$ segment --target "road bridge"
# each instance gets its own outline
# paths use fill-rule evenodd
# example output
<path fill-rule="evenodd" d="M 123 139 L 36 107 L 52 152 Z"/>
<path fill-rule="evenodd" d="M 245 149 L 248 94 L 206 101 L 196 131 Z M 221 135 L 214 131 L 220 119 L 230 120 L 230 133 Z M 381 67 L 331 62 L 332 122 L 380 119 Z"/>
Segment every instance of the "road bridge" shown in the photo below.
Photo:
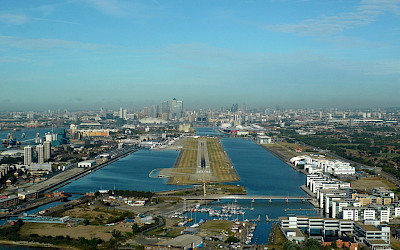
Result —
<path fill-rule="evenodd" d="M 288 202 L 290 200 L 299 200 L 303 201 L 315 199 L 313 197 L 307 196 L 284 196 L 262 195 L 207 195 L 205 196 L 169 196 L 167 197 L 172 197 L 179 198 L 185 200 L 221 200 L 225 199 L 236 200 L 266 200 L 270 201 L 275 200 L 284 200 Z"/>

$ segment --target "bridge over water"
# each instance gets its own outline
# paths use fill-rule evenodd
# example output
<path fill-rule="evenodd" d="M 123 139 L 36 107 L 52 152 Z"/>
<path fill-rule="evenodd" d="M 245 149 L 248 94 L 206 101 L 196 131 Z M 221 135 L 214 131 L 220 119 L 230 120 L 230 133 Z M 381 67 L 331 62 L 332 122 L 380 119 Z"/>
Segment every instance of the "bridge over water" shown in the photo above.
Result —
<path fill-rule="evenodd" d="M 290 200 L 299 200 L 303 201 L 315 199 L 313 197 L 307 196 L 284 196 L 262 195 L 207 195 L 205 196 L 170 196 L 168 197 L 173 197 L 180 198 L 184 200 L 221 200 L 225 199 L 236 200 L 266 200 L 270 201 L 275 200 L 284 200 L 288 202 Z"/>

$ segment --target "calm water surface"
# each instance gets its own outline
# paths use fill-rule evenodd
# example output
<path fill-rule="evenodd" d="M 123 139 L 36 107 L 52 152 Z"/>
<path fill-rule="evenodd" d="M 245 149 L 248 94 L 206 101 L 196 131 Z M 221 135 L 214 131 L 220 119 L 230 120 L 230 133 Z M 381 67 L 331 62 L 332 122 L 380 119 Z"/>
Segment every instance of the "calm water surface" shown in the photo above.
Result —
<path fill-rule="evenodd" d="M 93 192 L 102 189 L 136 190 L 141 191 L 150 191 L 154 192 L 175 189 L 178 187 L 166 184 L 166 179 L 152 178 L 149 177 L 150 172 L 154 169 L 161 168 L 172 168 L 179 153 L 178 151 L 159 151 L 144 149 L 138 151 L 107 166 L 101 169 L 71 183 L 61 188 L 63 191 L 70 192 L 78 192 L 82 193 L 89 192 Z"/>
<path fill-rule="evenodd" d="M 246 187 L 248 194 L 261 195 L 293 195 L 300 196 L 305 194 L 299 187 L 305 183 L 305 176 L 293 169 L 260 146 L 248 139 L 223 137 L 221 141 L 236 170 L 240 177 L 240 181 L 233 183 Z M 61 188 L 61 190 L 68 192 L 77 192 L 82 193 L 96 191 L 100 189 L 124 189 L 150 191 L 152 192 L 182 188 L 182 186 L 166 185 L 166 179 L 149 178 L 149 173 L 155 168 L 172 168 L 179 153 L 178 151 L 153 151 L 146 149 L 142 149 L 126 157 Z M 306 202 L 284 201 L 274 201 L 270 203 L 266 201 L 255 201 L 253 205 L 254 211 L 246 210 L 245 216 L 239 216 L 238 219 L 254 219 L 260 216 L 261 220 L 257 226 L 252 243 L 263 244 L 268 243 L 268 236 L 272 223 L 264 221 L 267 214 L 270 218 L 276 218 L 290 214 L 317 215 L 316 211 L 298 211 L 289 209 L 308 208 L 314 208 Z M 211 128 L 196 128 L 197 135 L 209 135 L 213 136 L 220 135 L 218 131 Z M 215 202 L 208 205 L 217 209 L 224 205 L 235 203 L 232 199 L 219 202 Z M 251 201 L 238 201 L 236 205 L 246 208 L 252 206 Z M 211 219 L 206 214 L 194 213 L 193 215 L 197 221 L 201 219 Z"/>
<path fill-rule="evenodd" d="M 223 137 L 221 141 L 236 170 L 240 177 L 240 181 L 233 183 L 246 187 L 248 194 L 261 195 L 293 195 L 300 196 L 305 194 L 299 187 L 305 183 L 305 176 L 294 170 L 289 166 L 260 146 L 248 139 Z M 61 189 L 68 192 L 86 192 L 104 189 L 127 189 L 149 191 L 153 192 L 178 188 L 183 186 L 167 185 L 165 179 L 149 178 L 149 174 L 153 169 L 172 167 L 178 155 L 179 151 L 154 151 L 143 149 L 76 181 Z M 270 203 L 266 201 L 254 201 L 254 211 L 246 210 L 244 217 L 239 215 L 238 219 L 256 219 L 259 215 L 261 219 L 254 234 L 253 243 L 264 244 L 268 242 L 268 236 L 272 223 L 265 221 L 266 215 L 270 218 L 276 218 L 290 214 L 316 215 L 316 211 L 297 211 L 289 209 L 308 208 L 314 208 L 306 202 L 296 202 L 274 201 Z M 211 128 L 196 128 L 197 135 L 205 135 L 218 136 L 219 132 Z M 208 205 L 217 209 L 224 205 L 235 203 L 232 199 L 219 202 L 215 202 Z M 248 208 L 252 206 L 250 201 L 237 201 L 238 206 Z M 204 214 L 194 213 L 196 220 L 205 219 L 213 219 Z"/>

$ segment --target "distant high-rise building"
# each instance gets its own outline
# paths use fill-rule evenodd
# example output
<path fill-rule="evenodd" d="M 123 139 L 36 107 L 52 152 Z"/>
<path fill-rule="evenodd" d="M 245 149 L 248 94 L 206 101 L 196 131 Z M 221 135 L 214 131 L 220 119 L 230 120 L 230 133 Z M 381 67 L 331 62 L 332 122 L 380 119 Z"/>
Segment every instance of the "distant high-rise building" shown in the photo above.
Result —
<path fill-rule="evenodd" d="M 150 117 L 155 118 L 159 117 L 159 106 L 157 105 L 153 105 L 152 107 L 151 105 L 150 113 Z"/>
<path fill-rule="evenodd" d="M 127 118 L 127 109 L 123 109 L 122 112 L 122 117 L 125 121 Z"/>
<path fill-rule="evenodd" d="M 172 117 L 176 119 L 181 119 L 183 116 L 183 101 L 176 100 L 176 98 L 175 97 L 172 101 Z"/>
<path fill-rule="evenodd" d="M 238 112 L 238 104 L 233 104 L 231 108 L 231 112 Z"/>
<path fill-rule="evenodd" d="M 25 147 L 24 148 L 24 165 L 31 165 L 33 160 L 32 158 L 33 156 L 33 148 L 31 146 L 27 146 Z"/>
<path fill-rule="evenodd" d="M 170 109 L 168 101 L 163 101 L 162 104 L 162 113 L 169 113 L 170 111 Z"/>
<path fill-rule="evenodd" d="M 48 161 L 51 157 L 51 142 L 47 141 L 46 140 L 43 144 L 44 150 L 44 161 Z"/>
<path fill-rule="evenodd" d="M 37 162 L 41 164 L 44 163 L 44 146 L 40 144 L 36 146 L 37 156 Z"/>
<path fill-rule="evenodd" d="M 124 108 L 120 107 L 119 116 L 121 118 L 123 118 L 123 109 Z"/>

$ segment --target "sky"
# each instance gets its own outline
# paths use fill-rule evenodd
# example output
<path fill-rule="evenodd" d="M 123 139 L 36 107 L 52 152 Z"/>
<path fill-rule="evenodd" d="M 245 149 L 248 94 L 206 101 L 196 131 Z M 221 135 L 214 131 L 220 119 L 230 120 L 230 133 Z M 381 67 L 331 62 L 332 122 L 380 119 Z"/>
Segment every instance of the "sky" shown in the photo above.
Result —
<path fill-rule="evenodd" d="M 176 98 L 183 101 L 186 108 L 211 108 L 245 103 L 249 107 L 260 107 L 277 106 L 294 108 L 313 107 L 400 107 L 400 0 L 197 0 L 149 0 L 143 1 L 125 0 L 34 0 L 1 0 L 0 5 L 0 111 L 63 109 L 77 110 L 124 107 L 129 109 L 152 105 Z"/>

